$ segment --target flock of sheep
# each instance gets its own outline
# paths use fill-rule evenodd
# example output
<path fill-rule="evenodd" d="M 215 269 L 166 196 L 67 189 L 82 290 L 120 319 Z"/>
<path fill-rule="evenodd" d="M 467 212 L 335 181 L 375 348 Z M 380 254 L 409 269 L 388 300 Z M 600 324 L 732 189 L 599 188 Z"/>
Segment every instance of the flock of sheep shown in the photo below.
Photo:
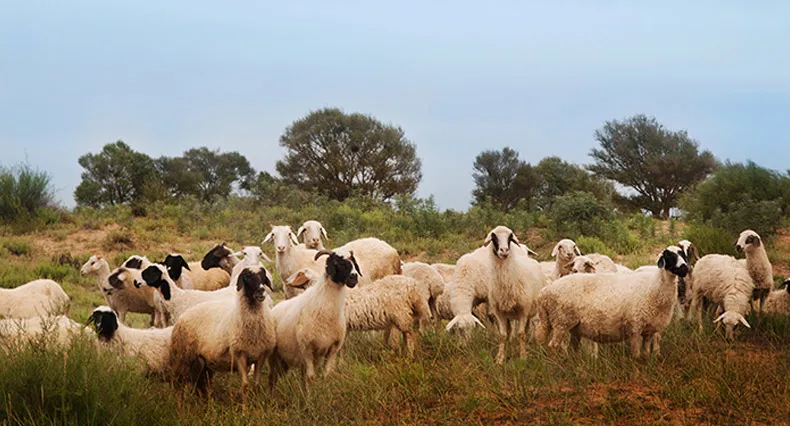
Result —
<path fill-rule="evenodd" d="M 582 255 L 572 239 L 559 240 L 552 252 L 553 262 L 539 262 L 511 229 L 499 225 L 485 236 L 483 246 L 459 258 L 456 264 L 402 263 L 396 249 L 378 238 L 361 238 L 329 251 L 323 248 L 326 231 L 317 221 L 306 221 L 295 234 L 289 226 L 273 226 L 262 244 L 273 243 L 276 266 L 286 298 L 274 305 L 271 275 L 262 262 L 272 262 L 258 246 L 248 246 L 235 253 L 223 243 L 214 247 L 199 261 L 187 262 L 180 254 L 170 254 L 160 263 L 151 263 L 145 256 L 135 255 L 113 270 L 104 258 L 94 255 L 82 266 L 81 274 L 94 276 L 107 304 L 94 310 L 89 320 L 94 332 L 67 317 L 69 298 L 55 281 L 41 279 L 0 293 L 0 336 L 7 345 L 49 329 L 63 345 L 78 335 L 87 335 L 98 344 L 138 358 L 146 371 L 194 384 L 205 393 L 214 371 L 238 371 L 244 396 L 250 372 L 258 380 L 267 361 L 270 388 L 290 368 L 299 369 L 308 383 L 321 368 L 325 377 L 332 372 L 349 331 L 383 331 L 386 345 L 398 345 L 400 333 L 406 354 L 411 357 L 417 344 L 416 335 L 429 319 L 448 320 L 446 330 L 467 333 L 476 326 L 496 325 L 499 337 L 496 361 L 501 364 L 507 356 L 506 345 L 517 338 L 519 355 L 524 356 L 531 327 L 538 343 L 577 350 L 583 338 L 592 342 L 597 356 L 597 344 L 628 341 L 633 357 L 659 352 L 660 334 L 673 317 L 695 316 L 701 330 L 704 305 L 716 310 L 715 322 L 724 324 L 727 338 L 733 340 L 736 326 L 750 327 L 744 316 L 759 302 L 760 311 L 790 314 L 790 287 L 773 291 L 772 269 L 760 236 L 748 229 L 740 235 L 735 246 L 745 259 L 711 253 L 701 258 L 692 243 L 685 240 L 662 251 L 655 264 L 631 270 L 600 254 Z M 150 314 L 151 329 L 130 328 L 124 324 L 127 312 Z"/>

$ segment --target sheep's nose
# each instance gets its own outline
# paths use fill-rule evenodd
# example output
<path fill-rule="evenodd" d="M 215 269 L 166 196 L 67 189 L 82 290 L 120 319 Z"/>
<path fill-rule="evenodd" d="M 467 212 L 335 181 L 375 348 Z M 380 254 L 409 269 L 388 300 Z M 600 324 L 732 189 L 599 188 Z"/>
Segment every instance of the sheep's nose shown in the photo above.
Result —
<path fill-rule="evenodd" d="M 318 244 L 319 243 L 319 239 L 315 238 L 311 241 L 315 244 Z"/>
<path fill-rule="evenodd" d="M 277 251 L 281 253 L 285 251 L 285 247 L 283 246 L 277 246 Z"/>

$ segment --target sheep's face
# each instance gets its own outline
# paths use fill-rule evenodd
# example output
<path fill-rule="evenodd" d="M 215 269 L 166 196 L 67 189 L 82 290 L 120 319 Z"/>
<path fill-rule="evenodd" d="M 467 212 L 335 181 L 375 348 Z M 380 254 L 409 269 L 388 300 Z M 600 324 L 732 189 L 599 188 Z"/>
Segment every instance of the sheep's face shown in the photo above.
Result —
<path fill-rule="evenodd" d="M 731 311 L 726 311 L 719 316 L 713 323 L 722 323 L 725 328 L 725 333 L 726 339 L 731 341 L 734 340 L 734 331 L 738 324 L 741 324 L 747 328 L 751 328 L 749 324 L 743 316 L 739 313 Z"/>
<path fill-rule="evenodd" d="M 595 266 L 593 260 L 586 256 L 578 256 L 570 263 L 566 267 L 573 273 L 596 273 Z"/>
<path fill-rule="evenodd" d="M 326 265 L 326 274 L 330 277 L 332 281 L 338 284 L 344 284 L 352 289 L 358 282 L 358 276 L 362 276 L 357 262 L 351 250 L 348 257 L 344 257 L 334 252 L 329 252 L 325 250 L 321 250 L 316 254 L 315 259 L 328 254 Z"/>
<path fill-rule="evenodd" d="M 751 230 L 744 230 L 740 235 L 735 245 L 737 251 L 742 252 L 749 251 L 762 245 L 760 236 L 755 232 Z"/>
<path fill-rule="evenodd" d="M 326 231 L 319 221 L 312 220 L 308 220 L 297 230 L 297 238 L 303 234 L 305 246 L 310 249 L 323 249 L 324 247 L 321 238 L 322 234 L 325 240 L 327 239 L 327 235 Z"/>
<path fill-rule="evenodd" d="M 581 253 L 574 241 L 569 239 L 562 239 L 557 243 L 552 251 L 551 256 L 556 258 L 561 261 L 568 262 L 572 260 L 577 256 L 581 256 Z"/>
<path fill-rule="evenodd" d="M 699 255 L 697 250 L 695 246 L 690 241 L 686 240 L 682 240 L 678 242 L 678 246 L 682 249 L 686 256 L 686 259 L 690 264 L 691 260 L 691 256 L 693 255 L 697 261 L 699 259 Z"/>
<path fill-rule="evenodd" d="M 106 265 L 106 261 L 96 255 L 92 255 L 86 263 L 82 266 L 80 271 L 81 275 L 85 275 L 96 274 L 102 267 L 102 265 Z"/>
<path fill-rule="evenodd" d="M 166 280 L 169 278 L 165 269 L 163 266 L 157 264 L 153 264 L 141 272 L 142 280 L 149 286 L 159 289 L 165 299 L 169 300 L 171 297 L 170 283 Z"/>
<path fill-rule="evenodd" d="M 99 339 L 106 342 L 111 340 L 115 332 L 118 328 L 117 316 L 112 309 L 106 306 L 101 306 L 96 308 L 88 319 L 88 323 L 92 324 L 98 335 Z"/>
<path fill-rule="evenodd" d="M 191 270 L 188 264 L 185 259 L 181 255 L 177 254 L 168 254 L 162 263 L 167 269 L 169 275 L 175 282 L 182 276 L 182 269 Z M 138 283 L 135 283 L 136 286 L 139 286 Z"/>
<path fill-rule="evenodd" d="M 243 269 L 238 278 L 236 286 L 237 291 L 242 291 L 246 302 L 251 307 L 255 306 L 257 302 L 261 302 L 265 299 L 267 291 L 271 291 L 271 281 L 265 269 L 258 267 L 257 268 L 249 267 Z"/>
<path fill-rule="evenodd" d="M 272 226 L 272 230 L 266 237 L 262 243 L 272 241 L 277 252 L 277 253 L 282 254 L 286 252 L 291 246 L 295 246 L 299 244 L 290 226 Z"/>
<path fill-rule="evenodd" d="M 520 244 L 514 232 L 509 228 L 502 226 L 496 226 L 488 235 L 484 242 L 484 246 L 492 245 L 492 250 L 494 255 L 501 259 L 507 259 L 510 253 L 510 244 L 512 243 L 519 247 Z"/>
<path fill-rule="evenodd" d="M 688 273 L 688 264 L 685 253 L 680 247 L 674 246 L 670 246 L 662 252 L 657 262 L 657 266 L 661 269 L 665 269 L 674 274 L 680 277 L 685 277 Z"/>
<path fill-rule="evenodd" d="M 240 252 L 234 253 L 234 256 L 241 257 L 245 260 L 250 261 L 271 261 L 263 252 L 261 248 L 257 246 L 245 246 Z"/>
<path fill-rule="evenodd" d="M 227 247 L 225 243 L 221 243 L 212 248 L 204 257 L 201 261 L 201 265 L 202 269 L 207 270 L 214 268 L 220 268 L 227 271 L 231 271 L 233 267 L 239 261 L 234 257 L 232 255 L 233 251 Z"/>

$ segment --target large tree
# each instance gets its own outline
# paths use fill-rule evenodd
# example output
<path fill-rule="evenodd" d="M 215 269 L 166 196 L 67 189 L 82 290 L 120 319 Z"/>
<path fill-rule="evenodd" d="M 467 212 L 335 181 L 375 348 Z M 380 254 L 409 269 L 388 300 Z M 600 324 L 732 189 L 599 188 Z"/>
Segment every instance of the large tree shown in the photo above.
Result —
<path fill-rule="evenodd" d="M 501 150 L 490 150 L 481 152 L 475 159 L 473 166 L 473 176 L 476 186 L 473 192 L 473 204 L 479 204 L 488 199 L 498 208 L 506 211 L 515 207 L 522 198 L 529 201 L 534 194 L 537 187 L 535 174 L 531 166 L 519 158 L 519 153 L 509 147 L 505 147 Z"/>
<path fill-rule="evenodd" d="M 152 180 L 156 180 L 156 169 L 153 161 L 149 156 L 133 150 L 123 141 L 119 140 L 103 147 L 102 151 L 96 154 L 89 153 L 82 156 L 78 159 L 78 163 L 85 169 L 81 176 L 82 180 L 74 192 L 75 199 L 78 204 L 97 207 L 131 202 L 140 200 L 143 196 L 146 183 Z"/>
<path fill-rule="evenodd" d="M 611 182 L 593 175 L 583 168 L 575 164 L 569 163 L 555 156 L 542 159 L 534 168 L 538 185 L 537 193 L 538 199 L 537 204 L 540 209 L 549 209 L 558 197 L 574 192 L 589 192 L 600 200 L 611 202 L 616 192 Z"/>
<path fill-rule="evenodd" d="M 158 163 L 162 176 L 163 183 L 173 196 L 193 195 L 204 201 L 210 201 L 217 197 L 222 198 L 228 197 L 235 188 L 248 191 L 256 178 L 254 170 L 246 158 L 237 152 L 230 152 L 222 153 L 218 150 L 210 150 L 206 147 L 201 147 L 188 150 L 181 157 L 169 158 L 159 158 Z"/>
<path fill-rule="evenodd" d="M 636 115 L 621 122 L 616 120 L 606 122 L 602 128 L 595 131 L 595 138 L 600 144 L 600 148 L 591 150 L 590 155 L 595 162 L 587 168 L 599 176 L 616 181 L 626 187 L 634 190 L 637 194 L 628 198 L 635 206 L 650 211 L 654 216 L 667 218 L 671 208 L 676 206 L 677 200 L 681 193 L 710 174 L 717 165 L 717 161 L 709 151 L 699 151 L 698 143 L 690 138 L 686 131 L 676 131 L 668 130 L 653 118 L 642 115 Z"/>
<path fill-rule="evenodd" d="M 368 115 L 358 114 L 346 114 L 337 108 L 327 108 L 310 113 L 289 126 L 280 139 L 280 145 L 286 149 L 285 157 L 275 165 L 284 183 L 309 191 L 318 191 L 332 199 L 343 200 L 354 194 L 359 194 L 382 200 L 389 200 L 397 194 L 414 194 L 422 177 L 420 159 L 416 156 L 416 146 L 406 138 L 401 128 L 385 124 Z"/>

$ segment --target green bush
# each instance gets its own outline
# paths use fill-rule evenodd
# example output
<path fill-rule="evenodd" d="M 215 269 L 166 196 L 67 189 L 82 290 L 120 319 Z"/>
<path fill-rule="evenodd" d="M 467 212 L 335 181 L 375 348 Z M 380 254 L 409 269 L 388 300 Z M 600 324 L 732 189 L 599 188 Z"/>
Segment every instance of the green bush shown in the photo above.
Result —
<path fill-rule="evenodd" d="M 588 237 L 581 234 L 575 241 L 582 254 L 592 253 L 596 253 L 603 254 L 610 256 L 614 256 L 615 254 L 605 243 L 598 238 L 594 237 Z"/>
<path fill-rule="evenodd" d="M 6 222 L 11 222 L 23 220 L 29 220 L 36 217 L 38 211 L 53 205 L 53 191 L 51 183 L 51 177 L 48 173 L 34 169 L 27 164 L 21 164 L 13 168 L 0 168 L 0 218 Z"/>
<path fill-rule="evenodd" d="M 5 248 L 11 254 L 17 256 L 22 256 L 27 255 L 31 253 L 32 248 L 31 244 L 27 241 L 23 239 L 15 238 L 9 238 L 0 241 L 0 247 Z"/>
<path fill-rule="evenodd" d="M 555 238 L 568 237 L 574 239 L 580 235 L 591 236 L 601 236 L 606 224 L 614 219 L 613 208 L 597 199 L 593 194 L 586 192 L 575 192 L 558 197 L 548 212 L 549 229 Z"/>
<path fill-rule="evenodd" d="M 700 255 L 717 253 L 718 254 L 727 254 L 735 256 L 736 251 L 733 245 L 738 236 L 726 230 L 705 224 L 691 224 L 686 229 L 684 236 L 693 243 L 700 253 Z"/>

